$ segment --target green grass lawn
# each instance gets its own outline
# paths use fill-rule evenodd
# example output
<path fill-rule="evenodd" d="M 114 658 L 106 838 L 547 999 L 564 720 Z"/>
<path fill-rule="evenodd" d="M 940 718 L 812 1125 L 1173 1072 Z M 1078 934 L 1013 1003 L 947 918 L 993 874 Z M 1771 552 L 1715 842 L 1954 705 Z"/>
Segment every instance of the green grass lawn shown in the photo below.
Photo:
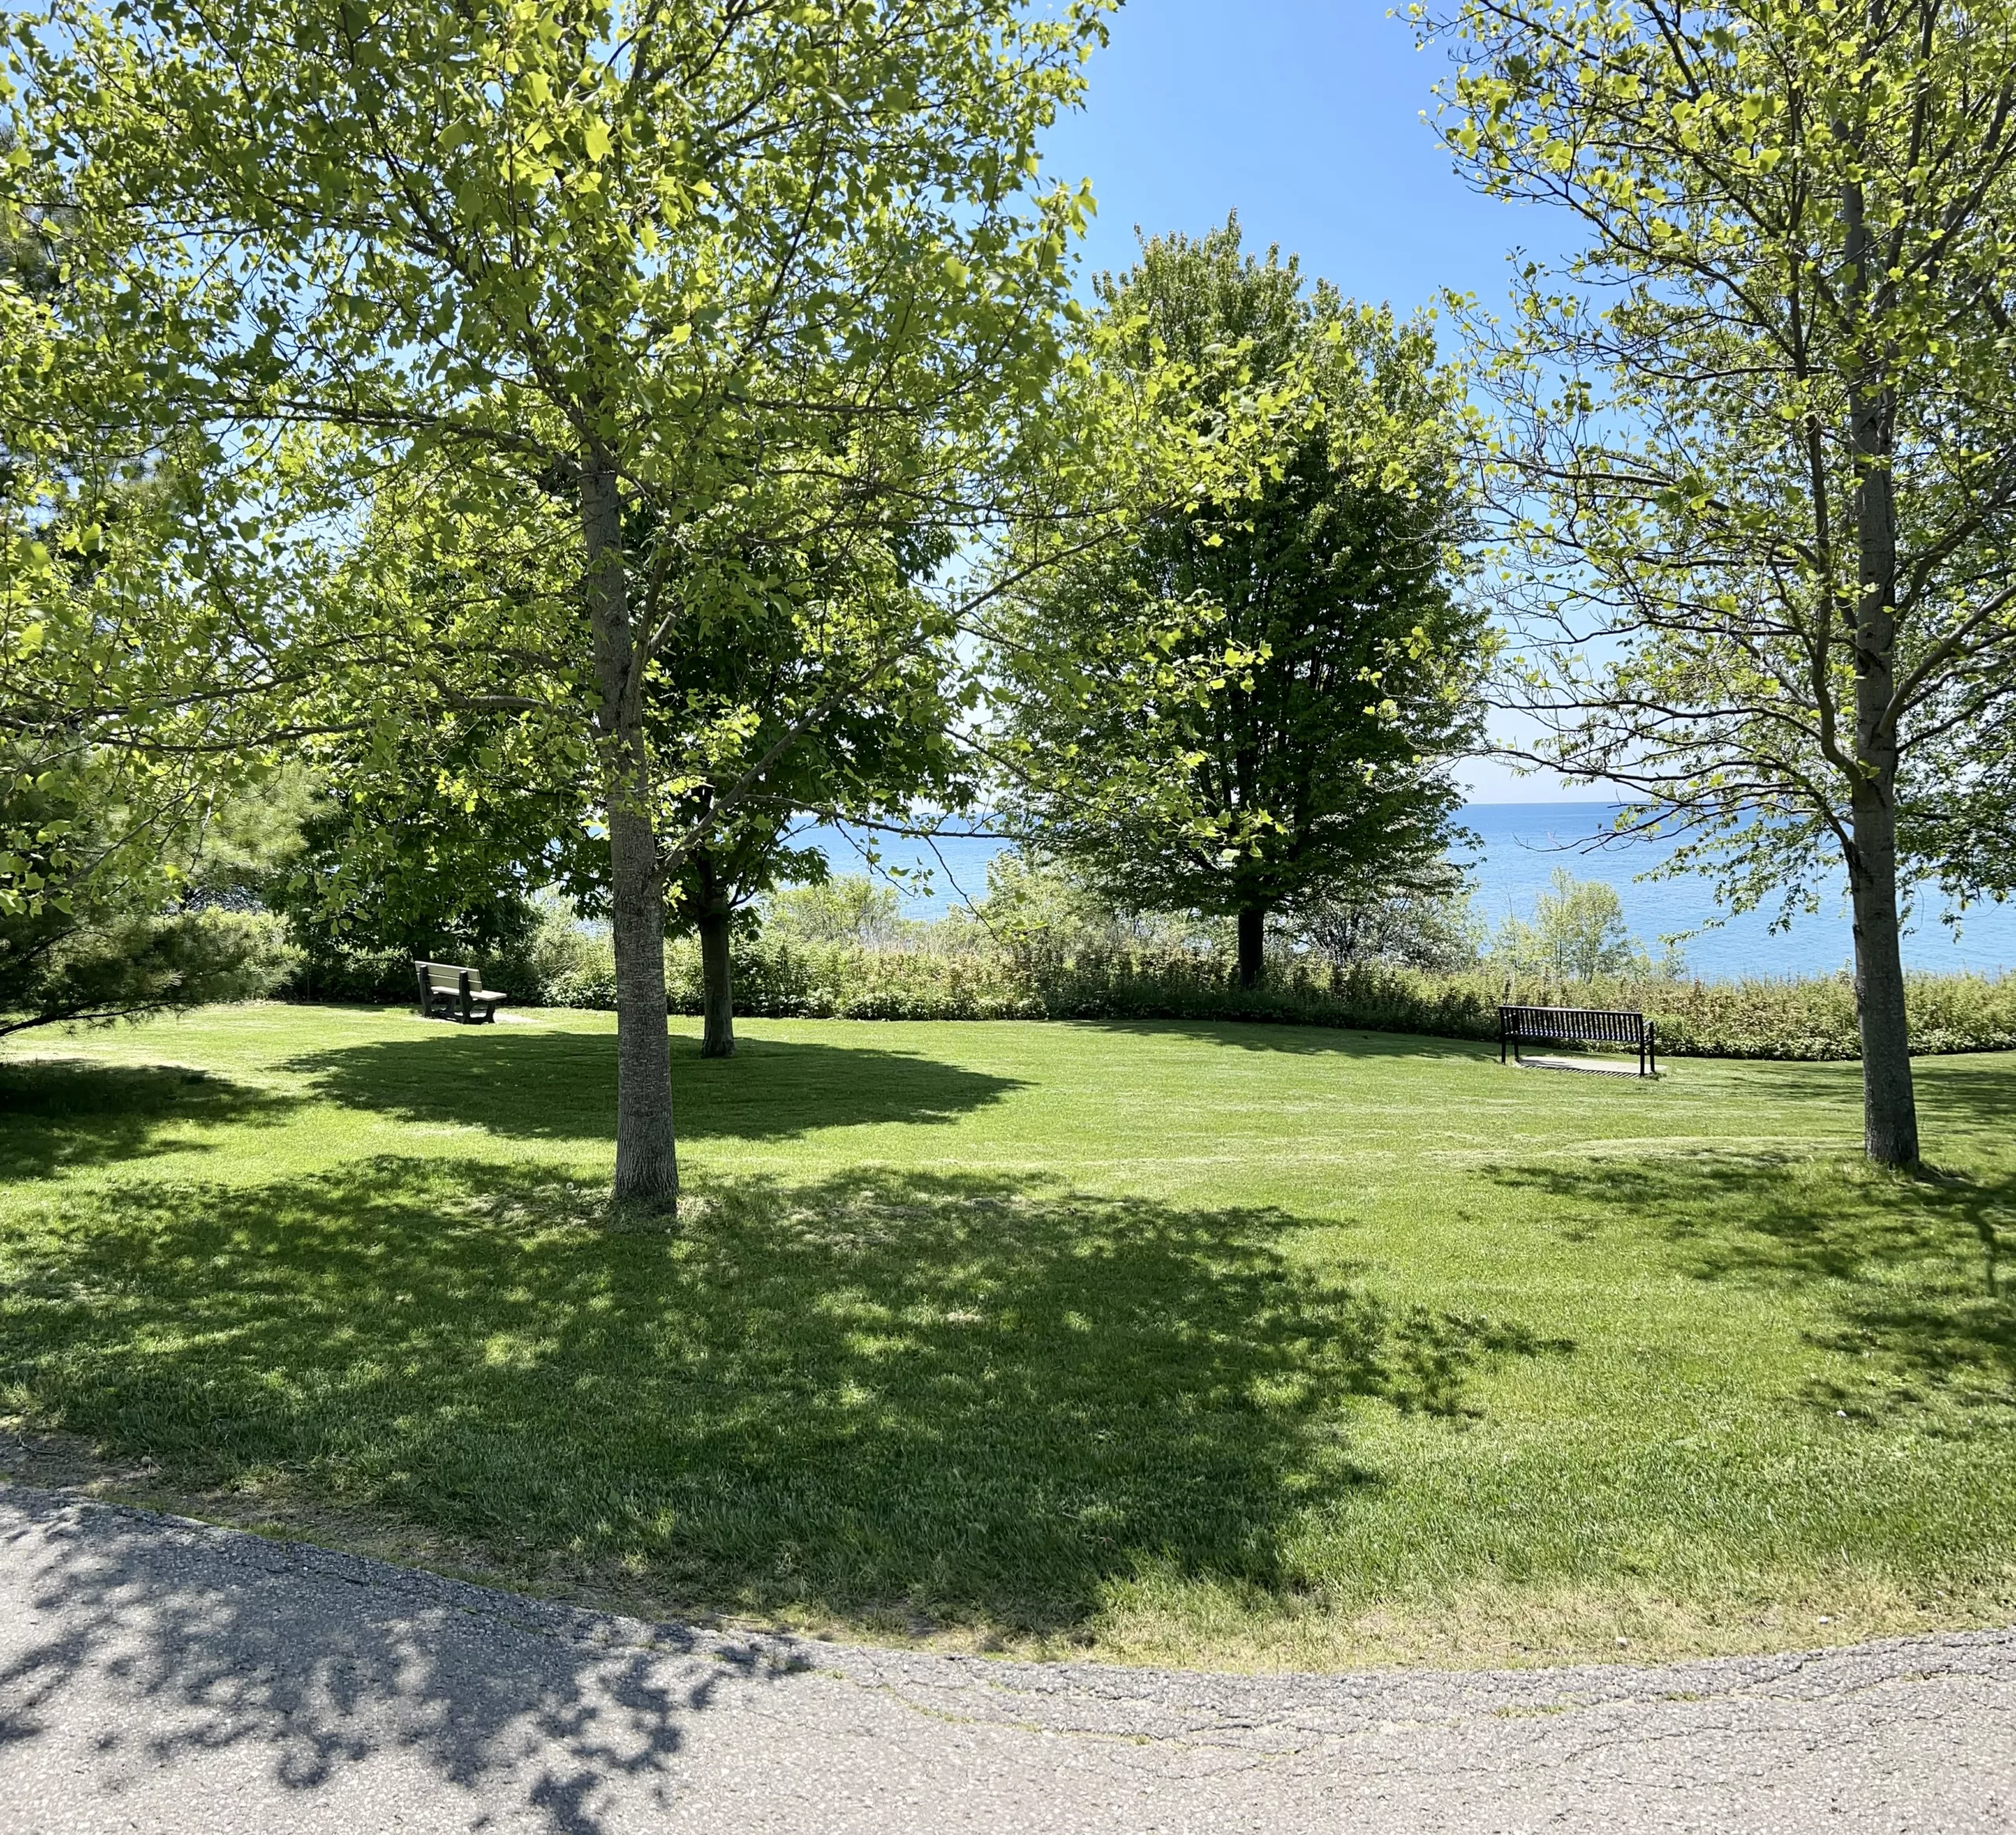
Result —
<path fill-rule="evenodd" d="M 1259 1026 L 751 1022 L 734 1061 L 702 1063 L 684 1040 L 674 1068 L 689 1200 L 676 1230 L 613 1225 L 601 1196 L 612 1160 L 613 1029 L 606 1015 L 541 1013 L 468 1030 L 388 1012 L 260 1006 L 72 1039 L 28 1036 L 0 1054 L 0 1417 L 91 1442 L 115 1491 L 628 1607 L 1128 1660 L 1305 1666 L 1765 1648 L 2016 1617 L 2016 1303 L 1997 1255 L 2016 1236 L 2016 1057 L 1932 1059 L 1919 1067 L 1933 1180 L 1894 1179 L 1859 1166 L 1855 1067 L 1683 1061 L 1657 1084 L 1501 1069 L 1494 1051 L 1447 1042 Z"/>

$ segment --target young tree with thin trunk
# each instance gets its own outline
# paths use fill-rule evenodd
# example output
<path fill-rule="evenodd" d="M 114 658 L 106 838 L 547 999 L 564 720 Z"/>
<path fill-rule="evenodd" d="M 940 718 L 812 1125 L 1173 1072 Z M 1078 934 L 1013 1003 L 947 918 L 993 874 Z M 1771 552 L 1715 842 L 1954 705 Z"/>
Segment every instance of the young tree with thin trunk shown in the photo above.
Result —
<path fill-rule="evenodd" d="M 24 32 L 28 138 L 49 154 L 89 232 L 126 270 L 112 310 L 151 333 L 162 391 L 203 424 L 249 436 L 302 423 L 346 430 L 361 479 L 423 476 L 451 513 L 476 517 L 534 487 L 570 513 L 581 641 L 575 656 L 537 658 L 591 714 L 575 736 L 596 768 L 606 822 L 618 989 L 617 1197 L 666 1204 L 677 1192 L 664 980 L 664 777 L 652 754 L 655 662 L 688 606 L 681 584 L 697 567 L 717 577 L 758 529 L 775 543 L 843 502 L 852 528 L 958 516 L 969 474 L 998 450 L 1003 414 L 1041 391 L 1084 195 L 1036 190 L 1037 136 L 1080 92 L 1080 69 L 1112 0 L 1035 8 L 1014 0 L 575 0 L 417 5 L 415 0 L 157 0 L 138 9 L 54 0 Z M 761 774 L 718 789 L 730 803 Z"/>
<path fill-rule="evenodd" d="M 1455 465 L 1462 408 L 1451 376 L 1436 366 L 1428 327 L 1348 304 L 1327 284 L 1307 284 L 1295 261 L 1243 255 L 1236 220 L 1203 239 L 1155 238 L 1128 274 L 1102 279 L 1086 384 L 1092 397 L 1139 400 L 1152 428 L 1182 430 L 1144 469 L 1153 490 L 1088 546 L 1080 533 L 1134 459 L 1122 449 L 1135 432 L 1109 405 L 1092 415 L 1114 457 L 1083 474 L 1081 499 L 1033 507 L 1009 559 L 1013 588 L 994 628 L 1010 809 L 1043 849 L 1071 862 L 1119 907 L 1132 911 L 1195 910 L 1235 918 L 1240 984 L 1262 980 L 1267 921 L 1367 887 L 1425 884 L 1438 877 L 1459 796 L 1444 768 L 1476 728 L 1482 621 L 1454 595 L 1467 514 Z M 1243 449 L 1243 464 L 1225 469 L 1227 448 Z"/>
<path fill-rule="evenodd" d="M 1868 1156 L 1903 1168 L 1920 1158 L 1899 936 L 1904 870 L 1935 870 L 1963 891 L 1974 873 L 1950 817 L 1981 784 L 1983 737 L 2006 729 L 2016 682 L 2016 10 L 2003 0 L 1754 0 L 1705 6 L 1660 0 L 1464 0 L 1414 12 L 1462 61 L 1443 102 L 1443 136 L 1480 188 L 1562 206 L 1584 248 L 1558 276 L 1528 267 L 1513 328 L 1496 339 L 1492 365 L 1506 410 L 1498 454 L 1509 613 L 1526 639 L 1517 697 L 1551 732 L 1537 754 L 1577 777 L 1620 784 L 1639 800 L 1625 821 L 1681 836 L 1677 865 L 1716 871 L 1733 903 L 1815 897 L 1833 858 L 1844 862 L 1852 906 Z"/>
<path fill-rule="evenodd" d="M 951 735 L 967 699 L 953 648 L 954 621 L 933 597 L 914 588 L 893 554 L 872 558 L 857 547 L 832 567 L 801 551 L 792 566 L 773 558 L 767 576 L 793 580 L 796 590 L 690 624 L 662 658 L 670 717 L 707 742 L 698 783 L 671 797 L 672 828 L 696 836 L 668 877 L 673 912 L 699 936 L 703 971 L 703 1058 L 733 1055 L 733 934 L 736 914 L 785 880 L 823 875 L 824 859 L 791 838 L 805 816 L 899 818 L 920 800 L 941 809 L 960 806 L 970 797 L 971 763 Z M 758 787 L 718 817 L 717 784 L 734 782 L 756 761 L 767 760 Z"/>

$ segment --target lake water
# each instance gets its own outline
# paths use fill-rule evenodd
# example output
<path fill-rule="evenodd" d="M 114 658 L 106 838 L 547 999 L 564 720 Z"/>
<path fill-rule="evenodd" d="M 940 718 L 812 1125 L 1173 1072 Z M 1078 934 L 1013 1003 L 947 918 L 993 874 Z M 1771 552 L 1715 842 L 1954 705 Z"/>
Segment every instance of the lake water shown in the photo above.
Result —
<path fill-rule="evenodd" d="M 1480 843 L 1458 854 L 1469 868 L 1478 915 L 1493 928 L 1510 914 L 1527 918 L 1555 869 L 1564 867 L 1579 879 L 1606 880 L 1618 892 L 1630 930 L 1656 952 L 1662 938 L 1679 935 L 1690 971 L 1705 978 L 1824 974 L 1848 966 L 1852 955 L 1851 932 L 1839 872 L 1818 914 L 1796 916 L 1788 930 L 1773 935 L 1768 913 L 1718 914 L 1708 880 L 1691 875 L 1658 881 L 1640 877 L 1666 856 L 1667 845 L 1655 841 L 1595 846 L 1615 811 L 1610 803 L 1473 804 L 1462 817 Z M 1936 971 L 2016 972 L 2016 904 L 1977 906 L 1964 914 L 1957 932 L 1939 921 L 1943 904 L 1935 890 L 1918 899 L 1904 943 L 1907 966 Z M 879 840 L 883 868 L 900 869 L 906 916 L 930 918 L 985 893 L 987 863 L 1004 843 L 980 836 L 940 836 L 933 847 L 892 836 Z M 863 852 L 845 832 L 819 829 L 806 839 L 822 849 L 836 873 L 865 871 Z"/>

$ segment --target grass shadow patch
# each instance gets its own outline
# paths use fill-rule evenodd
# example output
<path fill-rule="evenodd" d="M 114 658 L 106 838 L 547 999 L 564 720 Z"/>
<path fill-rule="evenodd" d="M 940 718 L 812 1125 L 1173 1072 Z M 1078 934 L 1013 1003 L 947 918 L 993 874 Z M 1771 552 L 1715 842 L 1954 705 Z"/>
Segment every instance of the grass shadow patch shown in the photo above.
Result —
<path fill-rule="evenodd" d="M 1269 1018 L 1214 1020 L 1088 1018 L 1058 1023 L 1091 1032 L 1147 1037 L 1181 1036 L 1249 1051 L 1298 1056 L 1341 1056 L 1363 1058 L 1405 1058 L 1424 1060 L 1479 1060 L 1495 1055 L 1496 1044 L 1450 1037 L 1317 1025 Z"/>
<path fill-rule="evenodd" d="M 1804 1399 L 1817 1408 L 1873 1422 L 1910 1414 L 1955 1431 L 2016 1425 L 2016 1297 L 2004 1265 L 2016 1236 L 2016 1179 L 2003 1175 L 1914 1178 L 1812 1155 L 1723 1152 L 1662 1155 L 1621 1163 L 1614 1157 L 1499 1167 L 1492 1176 L 1507 1187 L 1543 1196 L 1570 1239 L 1614 1233 L 1621 1212 L 1662 1240 L 1688 1276 L 1704 1282 L 1771 1288 L 1820 1307 L 1825 1322 L 1808 1332 L 1809 1342 L 1854 1361 L 1809 1384 Z"/>
<path fill-rule="evenodd" d="M 703 1185 L 673 1234 L 609 1233 L 598 1192 L 479 1164 L 384 1159 L 257 1190 L 139 1184 L 98 1194 L 16 1251 L 0 1302 L 0 1400 L 30 1422 L 157 1459 L 167 1476 L 228 1487 L 291 1486 L 478 1541 L 536 1580 L 542 1562 L 642 1578 L 673 1608 L 1067 1631 L 1095 1613 L 1107 1583 L 1151 1571 L 1277 1592 L 1301 1584 L 1286 1545 L 1309 1512 L 1337 1512 L 1382 1480 L 1354 1451 L 1355 1411 L 1386 1406 L 1463 1421 L 1476 1414 L 1475 1377 L 1494 1359 L 1557 1350 L 1509 1324 L 1404 1306 L 1310 1271 L 1284 1251 L 1298 1220 L 1266 1210 L 1186 1210 L 1000 1178 L 859 1170 L 793 1187 L 749 1178 Z"/>
<path fill-rule="evenodd" d="M 422 1125 L 478 1125 L 499 1135 L 522 1138 L 598 1139 L 612 1136 L 616 1103 L 616 1043 L 613 1033 L 420 1026 L 414 1036 L 334 1048 L 292 1058 L 283 1068 L 309 1078 L 324 1099 Z M 733 1058 L 708 1062 L 675 1055 L 673 1070 L 675 1112 L 682 1139 L 776 1140 L 825 1128 L 883 1123 L 948 1124 L 1021 1087 L 1016 1081 L 888 1048 L 765 1040 L 743 1042 Z"/>
<path fill-rule="evenodd" d="M 116 1066 L 83 1059 L 31 1058 L 0 1062 L 0 1182 L 25 1182 L 84 1167 L 130 1160 L 202 1144 L 189 1138 L 188 1128 L 210 1129 L 279 1120 L 298 1106 L 298 1100 L 198 1069 L 173 1065 Z"/>
<path fill-rule="evenodd" d="M 2006 1142 L 2009 1137 L 2011 1119 L 2011 1063 L 2016 1062 L 2016 1053 L 1918 1059 L 1914 1067 L 1919 1103 L 1929 1132 L 1935 1135 L 1946 1127 L 1954 1125 L 1986 1132 Z M 1857 1075 L 1851 1093 L 1859 1095 L 1858 1066 L 1848 1067 Z"/>

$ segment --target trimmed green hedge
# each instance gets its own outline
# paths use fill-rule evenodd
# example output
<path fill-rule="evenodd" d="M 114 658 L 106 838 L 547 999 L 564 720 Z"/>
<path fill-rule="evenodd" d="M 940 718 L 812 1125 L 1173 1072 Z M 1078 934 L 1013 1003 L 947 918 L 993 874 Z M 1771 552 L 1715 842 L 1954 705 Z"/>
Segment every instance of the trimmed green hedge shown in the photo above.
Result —
<path fill-rule="evenodd" d="M 1499 1002 L 1640 1008 L 1656 1020 L 1662 1051 L 1677 1055 L 1818 1060 L 1857 1058 L 1853 986 L 1847 977 L 1705 982 L 1618 978 L 1569 985 L 1481 969 L 1443 977 L 1384 967 L 1337 970 L 1296 962 L 1278 968 L 1258 990 L 1239 990 L 1226 968 L 1211 958 L 1173 952 L 1013 953 L 995 948 L 876 950 L 842 945 L 806 947 L 763 937 L 737 946 L 736 1010 L 745 1017 L 887 1019 L 1206 1019 L 1300 1024 L 1495 1040 Z M 2016 977 L 1914 975 L 1907 985 L 1914 1047 L 1922 1055 L 2016 1048 Z M 547 1004 L 605 1009 L 614 1006 L 613 969 L 604 958 L 562 969 L 541 992 Z M 675 1013 L 699 1014 L 701 990 L 698 947 L 680 941 L 668 947 L 669 1003 Z"/>

